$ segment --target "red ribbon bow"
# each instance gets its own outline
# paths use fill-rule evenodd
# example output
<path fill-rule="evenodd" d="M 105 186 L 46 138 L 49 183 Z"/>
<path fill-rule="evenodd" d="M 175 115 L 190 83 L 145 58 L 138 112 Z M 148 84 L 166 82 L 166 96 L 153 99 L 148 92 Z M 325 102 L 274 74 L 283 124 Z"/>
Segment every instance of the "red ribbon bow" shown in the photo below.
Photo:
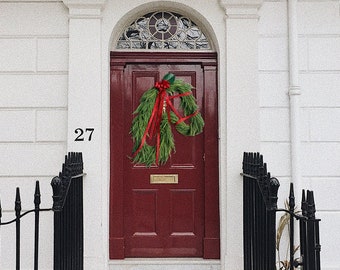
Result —
<path fill-rule="evenodd" d="M 169 88 L 170 86 L 170 85 L 169 81 L 163 79 L 162 81 L 158 82 L 155 83 L 155 88 L 157 88 L 160 92 L 165 90 Z"/>

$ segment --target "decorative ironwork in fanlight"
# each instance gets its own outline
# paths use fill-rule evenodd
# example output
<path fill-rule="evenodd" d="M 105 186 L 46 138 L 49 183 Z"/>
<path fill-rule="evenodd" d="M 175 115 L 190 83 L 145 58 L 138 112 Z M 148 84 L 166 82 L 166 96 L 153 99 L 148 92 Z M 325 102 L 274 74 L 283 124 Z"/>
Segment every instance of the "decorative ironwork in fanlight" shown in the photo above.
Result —
<path fill-rule="evenodd" d="M 196 24 L 188 18 L 177 13 L 167 12 L 157 12 L 149 13 L 135 20 L 131 25 L 126 28 L 118 40 L 116 48 L 121 49 L 133 50 L 134 49 L 162 49 L 185 50 L 210 50 L 211 47 L 206 36 Z"/>

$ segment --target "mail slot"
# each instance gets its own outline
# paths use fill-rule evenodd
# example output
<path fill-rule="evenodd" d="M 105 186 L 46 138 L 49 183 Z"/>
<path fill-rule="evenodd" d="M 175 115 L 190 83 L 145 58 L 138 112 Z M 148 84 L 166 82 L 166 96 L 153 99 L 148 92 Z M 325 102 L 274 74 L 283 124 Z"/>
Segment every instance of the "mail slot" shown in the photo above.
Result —
<path fill-rule="evenodd" d="M 150 177 L 150 184 L 178 184 L 178 174 L 151 174 Z"/>

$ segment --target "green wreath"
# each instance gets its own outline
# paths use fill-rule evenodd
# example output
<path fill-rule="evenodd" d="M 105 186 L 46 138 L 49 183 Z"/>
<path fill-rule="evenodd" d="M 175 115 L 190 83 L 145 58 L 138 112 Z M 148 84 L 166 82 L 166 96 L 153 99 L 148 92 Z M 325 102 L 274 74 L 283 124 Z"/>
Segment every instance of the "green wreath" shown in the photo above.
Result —
<path fill-rule="evenodd" d="M 132 161 L 135 163 L 143 164 L 148 167 L 154 164 L 165 164 L 172 152 L 175 151 L 175 144 L 170 124 L 174 124 L 177 131 L 184 136 L 195 136 L 203 131 L 204 121 L 201 115 L 198 111 L 198 107 L 191 91 L 192 87 L 189 83 L 185 83 L 181 80 L 177 80 L 173 74 L 167 73 L 161 82 L 157 82 L 154 86 L 145 92 L 141 97 L 140 104 L 134 112 L 136 115 L 132 122 L 131 130 L 132 138 L 134 143 Z M 174 106 L 172 100 L 176 98 L 180 98 L 180 107 L 183 111 L 183 116 L 181 116 Z M 185 123 L 187 120 L 189 124 Z"/>

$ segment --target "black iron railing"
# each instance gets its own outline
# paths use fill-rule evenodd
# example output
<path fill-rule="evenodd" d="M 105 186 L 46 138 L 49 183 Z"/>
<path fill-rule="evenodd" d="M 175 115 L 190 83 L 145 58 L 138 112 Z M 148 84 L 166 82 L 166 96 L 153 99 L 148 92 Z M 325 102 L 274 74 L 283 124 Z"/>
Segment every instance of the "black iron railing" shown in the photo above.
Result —
<path fill-rule="evenodd" d="M 1 202 L 0 205 L 0 226 L 3 226 L 15 223 L 16 229 L 16 266 L 16 270 L 20 270 L 20 250 L 21 244 L 20 246 L 21 226 L 21 219 L 25 216 L 30 213 L 35 213 L 35 221 L 34 226 L 35 230 L 34 235 L 34 270 L 38 270 L 38 266 L 39 234 L 39 225 L 40 217 L 39 213 L 45 211 L 51 211 L 51 208 L 45 209 L 40 208 L 41 198 L 39 181 L 36 181 L 35 191 L 34 196 L 34 205 L 35 205 L 34 209 L 22 213 L 20 190 L 19 188 L 16 188 L 15 205 L 15 218 L 9 221 L 5 222 L 1 222 L 2 213 Z"/>
<path fill-rule="evenodd" d="M 270 173 L 267 172 L 266 164 L 263 164 L 263 159 L 261 155 L 257 154 L 249 154 L 245 153 L 243 163 L 243 185 L 244 193 L 243 197 L 244 233 L 244 264 L 245 270 L 271 270 L 275 269 L 276 259 L 275 261 L 276 249 L 276 218 L 275 211 L 277 208 L 277 194 L 279 186 L 278 179 L 270 177 Z"/>
<path fill-rule="evenodd" d="M 293 184 L 290 185 L 289 204 L 288 209 L 278 209 L 277 205 L 279 182 L 276 178 L 271 177 L 269 172 L 267 172 L 267 165 L 263 161 L 263 156 L 258 153 L 244 153 L 243 162 L 243 197 L 244 249 L 244 270 L 272 270 L 276 269 L 276 213 L 281 211 L 290 214 L 290 220 L 289 241 L 290 249 L 289 260 L 285 269 L 293 269 L 301 265 L 304 270 L 320 270 L 320 251 L 319 226 L 320 219 L 315 219 L 315 207 L 313 191 L 307 191 L 307 197 L 303 189 L 301 206 L 302 214 L 300 215 L 296 213 L 295 208 L 296 208 Z M 294 236 L 294 223 L 297 219 L 299 223 L 300 245 L 300 257 L 295 259 Z"/>
<path fill-rule="evenodd" d="M 54 203 L 52 208 L 54 212 L 54 270 L 83 270 L 83 175 L 83 163 L 81 153 L 69 153 L 66 157 L 62 170 L 58 177 L 54 177 L 51 183 L 53 190 L 53 199 Z"/>
<path fill-rule="evenodd" d="M 22 213 L 20 189 L 16 188 L 15 205 L 15 218 L 5 222 L 1 221 L 2 215 L 1 201 L 0 204 L 0 227 L 15 223 L 16 229 L 16 240 L 15 269 L 20 270 L 20 260 L 21 218 L 33 212 L 35 216 L 34 226 L 35 230 L 34 235 L 34 253 L 33 270 L 39 270 L 39 234 L 40 212 L 49 211 L 54 211 L 54 270 L 83 270 L 83 195 L 82 190 L 83 186 L 83 162 L 81 153 L 69 153 L 65 158 L 65 162 L 63 165 L 62 172 L 59 173 L 59 177 L 54 177 L 51 183 L 53 190 L 53 204 L 52 208 L 40 208 L 41 198 L 39 181 L 36 182 L 34 197 L 34 209 Z"/>
<path fill-rule="evenodd" d="M 305 268 L 303 269 L 312 270 L 321 270 L 320 257 L 321 246 L 320 244 L 319 225 L 320 219 L 315 219 L 315 207 L 314 196 L 313 191 L 307 191 L 307 195 L 305 195 L 305 191 L 303 189 L 302 198 L 302 216 L 298 216 L 300 224 L 300 245 L 301 261 L 294 261 L 294 266 L 301 265 Z M 292 263 L 294 258 L 291 258 Z"/>

